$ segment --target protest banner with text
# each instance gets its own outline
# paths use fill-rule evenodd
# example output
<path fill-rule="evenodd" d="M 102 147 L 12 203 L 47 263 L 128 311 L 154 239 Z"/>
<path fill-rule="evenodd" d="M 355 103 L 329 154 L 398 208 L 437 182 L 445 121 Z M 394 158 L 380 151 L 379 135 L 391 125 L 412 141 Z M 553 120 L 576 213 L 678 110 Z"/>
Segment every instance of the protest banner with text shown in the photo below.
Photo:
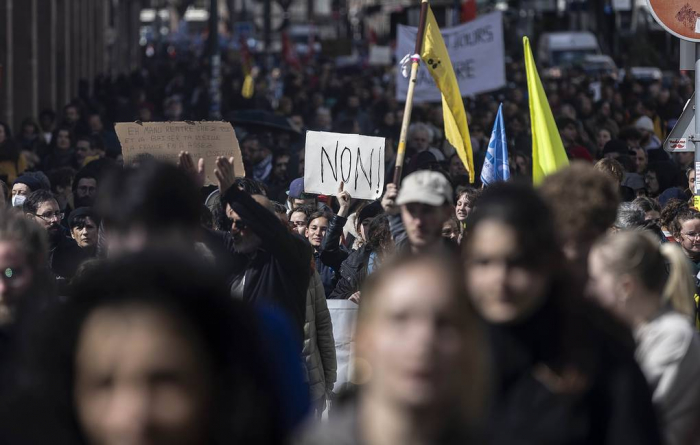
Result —
<path fill-rule="evenodd" d="M 452 63 L 462 96 L 473 95 L 495 90 L 506 86 L 502 12 L 494 12 L 462 25 L 456 27 L 440 29 Z M 432 77 L 425 66 L 421 64 L 418 72 L 413 99 L 414 103 L 441 102 L 441 95 Z M 405 55 L 413 53 L 418 28 L 399 25 L 397 29 L 397 43 L 395 53 L 397 64 Z M 396 70 L 396 99 L 402 102 L 406 100 L 409 79 L 404 77 L 400 70 Z"/>
<path fill-rule="evenodd" d="M 344 183 L 344 190 L 348 191 L 353 198 L 373 200 L 381 196 L 384 186 L 385 158 L 384 160 L 385 144 L 384 138 L 365 136 L 354 134 L 349 134 L 309 131 L 306 135 L 305 158 L 304 192 L 314 194 L 335 195 L 341 182 Z"/>
<path fill-rule="evenodd" d="M 216 157 L 234 157 L 234 172 L 237 177 L 244 177 L 245 173 L 239 144 L 232 126 L 229 122 L 156 122 L 138 123 L 115 123 L 115 130 L 121 144 L 125 166 L 137 161 L 145 157 L 172 163 L 178 163 L 178 156 L 181 151 L 188 151 L 196 163 L 199 158 L 203 158 L 205 162 L 206 179 L 205 185 L 216 184 L 216 178 L 214 174 Z"/>

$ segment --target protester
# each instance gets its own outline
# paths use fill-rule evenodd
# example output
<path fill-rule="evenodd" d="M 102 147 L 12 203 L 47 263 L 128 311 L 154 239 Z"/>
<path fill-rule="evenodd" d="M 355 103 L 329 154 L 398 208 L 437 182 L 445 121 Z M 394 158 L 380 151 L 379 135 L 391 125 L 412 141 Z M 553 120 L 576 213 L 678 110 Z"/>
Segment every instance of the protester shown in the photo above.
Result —
<path fill-rule="evenodd" d="M 406 177 L 403 181 L 400 192 L 395 184 L 388 184 L 382 201 L 382 205 L 388 215 L 393 238 L 398 251 L 416 253 L 438 248 L 443 245 L 441 234 L 443 223 L 448 219 L 453 211 L 452 204 L 452 188 L 447 179 L 442 173 L 431 171 L 418 171 Z"/>
<path fill-rule="evenodd" d="M 479 193 L 477 190 L 470 187 L 461 188 L 457 188 L 456 197 L 455 214 L 459 224 L 460 232 L 464 232 L 466 226 L 465 224 L 468 217 L 474 206 Z"/>
<path fill-rule="evenodd" d="M 10 191 L 5 182 L 0 180 L 0 209 L 5 209 L 3 208 L 7 207 L 10 202 Z"/>
<path fill-rule="evenodd" d="M 3 418 L 3 436 L 13 439 L 12 443 L 58 443 L 65 444 L 134 443 L 155 442 L 165 444 L 194 443 L 245 443 L 282 444 L 285 432 L 278 408 L 279 397 L 272 382 L 274 377 L 265 354 L 265 342 L 251 310 L 227 296 L 223 280 L 196 260 L 171 253 L 144 253 L 126 256 L 96 267 L 76 285 L 74 296 L 61 306 L 53 307 L 35 351 L 27 351 L 27 377 L 32 385 L 20 385 Z"/>
<path fill-rule="evenodd" d="M 488 427 L 494 443 L 620 443 L 657 444 L 661 443 L 650 395 L 643 376 L 634 360 L 631 335 L 581 296 L 581 288 L 571 276 L 557 237 L 554 220 L 547 206 L 530 187 L 506 184 L 495 184 L 484 191 L 468 222 L 470 229 L 463 243 L 465 258 L 465 277 L 470 296 L 479 314 L 488 323 L 495 365 L 493 406 Z M 571 425 L 587 425 L 572 429 Z"/>
<path fill-rule="evenodd" d="M 619 187 L 609 176 L 584 163 L 575 163 L 547 177 L 539 189 L 542 196 L 552 209 L 557 231 L 551 234 L 558 237 L 566 256 L 573 264 L 576 279 L 583 285 L 586 281 L 588 253 L 592 244 L 612 226 L 615 220 L 619 203 Z"/>
<path fill-rule="evenodd" d="M 69 167 L 63 167 L 49 172 L 49 181 L 51 185 L 51 189 L 59 205 L 59 207 L 65 214 L 69 214 L 74 208 L 73 184 L 76 171 Z"/>
<path fill-rule="evenodd" d="M 313 213 L 309 216 L 305 236 L 312 247 L 315 261 L 315 267 L 321 278 L 326 296 L 330 296 L 337 283 L 339 276 L 340 262 L 336 264 L 330 264 L 321 257 L 322 248 L 322 244 L 327 235 L 331 215 L 322 211 L 318 211 Z"/>
<path fill-rule="evenodd" d="M 97 173 L 95 170 L 88 168 L 84 168 L 77 172 L 73 181 L 73 200 L 75 208 L 82 207 L 91 207 L 94 203 L 98 188 Z"/>
<path fill-rule="evenodd" d="M 647 197 L 638 197 L 632 202 L 641 208 L 645 213 L 645 220 L 650 221 L 655 224 L 659 224 L 661 216 L 660 207 L 657 202 Z"/>
<path fill-rule="evenodd" d="M 60 209 L 56 200 L 50 191 L 41 189 L 30 194 L 24 203 L 23 209 L 27 217 L 33 220 L 46 230 L 49 243 L 49 253 L 47 261 L 49 267 L 61 285 L 66 284 L 74 275 L 80 263 L 86 259 L 86 255 L 73 239 L 69 237 L 61 223 L 65 215 Z"/>
<path fill-rule="evenodd" d="M 85 207 L 79 207 L 70 214 L 68 221 L 68 226 L 70 230 L 71 237 L 75 240 L 78 246 L 85 251 L 88 257 L 94 257 L 96 253 L 98 238 L 98 230 L 101 221 L 93 209 Z"/>
<path fill-rule="evenodd" d="M 407 256 L 392 264 L 387 264 L 369 279 L 363 289 L 363 298 L 358 318 L 356 336 L 356 366 L 358 389 L 325 424 L 314 426 L 299 442 L 306 445 L 317 444 L 454 443 L 480 443 L 479 419 L 483 411 L 488 382 L 487 361 L 481 324 L 477 321 L 466 297 L 455 258 L 417 255 Z"/>
<path fill-rule="evenodd" d="M 685 208 L 678 211 L 673 222 L 673 235 L 692 264 L 693 268 L 693 275 L 696 276 L 700 273 L 700 212 L 693 208 Z"/>
<path fill-rule="evenodd" d="M 6 209 L 0 209 L 0 354 L 4 354 L 7 346 L 7 334 L 5 327 L 14 320 L 18 308 L 25 303 L 32 304 L 40 304 L 42 298 L 48 297 L 52 286 L 52 280 L 46 263 L 48 256 L 48 243 L 46 231 L 39 225 L 20 214 Z"/>
<path fill-rule="evenodd" d="M 0 121 L 0 179 L 9 183 L 13 181 L 26 170 L 27 164 L 25 156 L 12 138 L 10 127 L 5 123 Z"/>
<path fill-rule="evenodd" d="M 292 230 L 296 231 L 300 236 L 305 236 L 306 232 L 308 226 L 309 218 L 316 209 L 306 206 L 301 206 L 293 210 L 289 216 L 289 222 L 292 226 Z"/>
<path fill-rule="evenodd" d="M 34 191 L 43 190 L 50 190 L 51 186 L 47 176 L 40 172 L 26 172 L 18 177 L 13 184 L 11 193 L 12 195 L 12 206 L 17 207 L 21 206 L 29 195 Z"/>
<path fill-rule="evenodd" d="M 285 316 L 290 318 L 301 339 L 305 317 L 305 308 L 306 294 L 309 283 L 308 265 L 311 260 L 311 251 L 306 243 L 288 231 L 272 212 L 256 201 L 246 192 L 233 185 L 234 177 L 232 161 L 224 158 L 218 158 L 216 173 L 223 202 L 226 206 L 226 214 L 231 222 L 230 231 L 224 238 L 225 244 L 232 246 L 232 269 L 228 271 L 231 295 L 247 302 L 269 306 L 283 312 Z"/>
<path fill-rule="evenodd" d="M 304 192 L 304 177 L 295 179 L 291 182 L 288 193 L 288 206 L 291 212 L 302 206 L 310 206 L 315 208 L 317 204 L 316 196 L 308 194 Z"/>
<path fill-rule="evenodd" d="M 336 372 L 337 366 L 334 335 L 332 323 L 326 300 L 326 296 L 321 278 L 313 268 L 306 299 L 306 304 L 304 332 L 304 343 L 302 354 L 305 359 L 305 368 L 310 391 L 311 404 L 315 417 L 320 419 L 334 386 L 337 376 Z"/>
<path fill-rule="evenodd" d="M 359 304 L 361 297 L 361 287 L 367 277 L 377 270 L 385 260 L 389 258 L 394 251 L 394 241 L 391 234 L 389 222 L 387 216 L 382 214 L 374 217 L 366 230 L 367 241 L 358 249 L 352 252 L 342 264 L 340 271 L 341 278 L 328 299 L 348 299 Z"/>
<path fill-rule="evenodd" d="M 644 210 L 636 204 L 632 202 L 624 202 L 619 205 L 616 219 L 612 227 L 612 232 L 623 230 L 630 230 L 644 227 L 646 223 L 646 216 Z"/>
<path fill-rule="evenodd" d="M 670 244 L 660 246 L 656 240 L 641 231 L 619 233 L 600 240 L 591 251 L 590 262 L 590 288 L 601 304 L 620 317 L 634 329 L 637 346 L 636 357 L 653 392 L 653 401 L 661 415 L 667 444 L 676 445 L 695 443 L 700 433 L 700 383 L 696 377 L 700 372 L 700 339 L 690 323 L 696 313 L 692 297 L 695 291 L 694 282 L 690 267 L 685 256 L 677 246 Z"/>
<path fill-rule="evenodd" d="M 665 237 L 666 237 L 669 242 L 678 242 L 673 233 L 674 231 L 674 222 L 676 217 L 680 211 L 688 208 L 689 207 L 688 203 L 680 199 L 673 198 L 668 200 L 662 208 L 661 214 L 659 222 Z"/>
<path fill-rule="evenodd" d="M 197 246 L 197 241 L 201 240 L 200 215 L 200 199 L 192 179 L 175 166 L 154 162 L 147 162 L 136 168 L 128 168 L 116 171 L 106 178 L 99 191 L 96 209 L 102 218 L 104 231 L 101 236 L 105 254 L 111 256 L 152 248 L 161 248 L 166 247 L 194 251 L 203 249 L 202 245 Z"/>

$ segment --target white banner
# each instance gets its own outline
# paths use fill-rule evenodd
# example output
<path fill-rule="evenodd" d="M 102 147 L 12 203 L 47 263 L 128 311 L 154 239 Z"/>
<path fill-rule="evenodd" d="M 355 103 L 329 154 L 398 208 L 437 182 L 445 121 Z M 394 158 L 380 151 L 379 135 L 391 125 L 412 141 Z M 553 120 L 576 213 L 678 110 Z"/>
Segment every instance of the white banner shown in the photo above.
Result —
<path fill-rule="evenodd" d="M 346 134 L 325 132 L 307 131 L 306 135 L 305 156 L 304 192 L 314 194 L 335 195 L 339 188 L 340 183 L 344 182 L 344 190 L 349 192 L 352 198 L 372 200 L 379 198 L 383 190 L 385 165 L 384 154 L 385 138 L 365 136 L 354 134 Z"/>
<path fill-rule="evenodd" d="M 471 22 L 455 27 L 442 29 L 441 32 L 452 63 L 462 96 L 474 95 L 502 88 L 506 85 L 505 68 L 505 54 L 503 38 L 502 12 L 494 12 L 483 16 Z M 418 73 L 414 96 L 414 103 L 431 102 L 441 102 L 441 95 L 425 65 L 421 63 Z M 397 42 L 395 55 L 397 63 L 407 54 L 413 54 L 418 28 L 399 25 L 397 29 Z M 396 69 L 396 98 L 403 103 L 406 98 L 409 79 L 402 76 L 401 69 Z"/>
<path fill-rule="evenodd" d="M 345 389 L 350 381 L 353 370 L 355 331 L 358 309 L 359 305 L 349 300 L 329 299 L 327 301 L 328 307 L 331 317 L 336 348 L 337 370 L 337 379 L 334 388 L 334 392 L 338 393 Z"/>

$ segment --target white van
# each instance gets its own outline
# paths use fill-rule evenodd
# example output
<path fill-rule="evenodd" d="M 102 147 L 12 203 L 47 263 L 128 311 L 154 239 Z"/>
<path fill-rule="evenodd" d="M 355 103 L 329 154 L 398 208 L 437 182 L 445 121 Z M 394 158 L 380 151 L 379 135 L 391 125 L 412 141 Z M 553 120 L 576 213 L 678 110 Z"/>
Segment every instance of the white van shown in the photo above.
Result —
<path fill-rule="evenodd" d="M 540 36 L 538 47 L 538 64 L 551 67 L 567 67 L 583 61 L 588 55 L 598 55 L 602 54 L 596 36 L 589 32 L 554 32 L 552 33 L 545 33 Z"/>

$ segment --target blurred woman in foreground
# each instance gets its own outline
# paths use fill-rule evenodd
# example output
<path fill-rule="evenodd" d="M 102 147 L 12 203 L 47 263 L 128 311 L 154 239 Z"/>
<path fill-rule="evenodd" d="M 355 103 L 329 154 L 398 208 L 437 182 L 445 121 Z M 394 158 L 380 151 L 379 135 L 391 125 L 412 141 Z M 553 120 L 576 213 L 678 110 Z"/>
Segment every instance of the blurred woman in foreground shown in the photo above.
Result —
<path fill-rule="evenodd" d="M 488 187 L 479 199 L 479 204 L 468 220 L 469 231 L 463 243 L 465 256 L 465 276 L 469 293 L 477 310 L 489 326 L 495 365 L 495 395 L 488 428 L 493 444 L 659 444 L 660 438 L 648 388 L 633 355 L 633 342 L 628 332 L 590 302 L 583 299 L 573 283 L 559 245 L 550 210 L 530 186 L 505 183 Z"/>
<path fill-rule="evenodd" d="M 229 297 L 222 281 L 196 263 L 181 256 L 143 252 L 136 255 L 128 255 L 93 268 L 76 283 L 74 297 L 61 307 L 54 307 L 49 313 L 49 328 L 41 330 L 34 351 L 27 351 L 25 383 L 2 416 L 4 443 L 115 444 L 155 444 L 166 445 L 242 443 L 267 444 L 284 443 L 273 388 L 253 312 Z"/>
<path fill-rule="evenodd" d="M 309 433 L 300 443 L 306 444 L 369 445 L 394 444 L 459 444 L 482 443 L 477 436 L 478 413 L 484 408 L 486 385 L 486 360 L 483 349 L 481 328 L 467 300 L 453 259 L 428 256 L 407 256 L 393 263 L 388 263 L 368 278 L 362 293 L 356 332 L 356 365 L 358 389 L 354 397 L 324 424 Z"/>
<path fill-rule="evenodd" d="M 590 290 L 600 303 L 617 315 L 633 329 L 637 343 L 636 356 L 653 392 L 653 400 L 662 418 L 668 445 L 700 444 L 700 382 L 697 378 L 700 374 L 700 341 L 691 324 L 694 313 L 693 295 L 695 290 L 690 264 L 679 247 L 671 243 L 661 244 L 644 231 L 631 231 L 608 236 L 595 245 L 589 258 Z"/>

